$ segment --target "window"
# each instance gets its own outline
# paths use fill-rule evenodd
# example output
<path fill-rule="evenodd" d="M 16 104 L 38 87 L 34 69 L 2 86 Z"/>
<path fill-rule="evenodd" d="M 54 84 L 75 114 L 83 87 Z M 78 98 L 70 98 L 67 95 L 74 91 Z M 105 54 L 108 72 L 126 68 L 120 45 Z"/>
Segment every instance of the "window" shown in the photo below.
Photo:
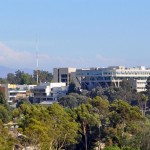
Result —
<path fill-rule="evenodd" d="M 67 82 L 67 79 L 61 79 L 61 82 Z"/>
<path fill-rule="evenodd" d="M 67 74 L 61 74 L 61 78 L 67 78 Z"/>

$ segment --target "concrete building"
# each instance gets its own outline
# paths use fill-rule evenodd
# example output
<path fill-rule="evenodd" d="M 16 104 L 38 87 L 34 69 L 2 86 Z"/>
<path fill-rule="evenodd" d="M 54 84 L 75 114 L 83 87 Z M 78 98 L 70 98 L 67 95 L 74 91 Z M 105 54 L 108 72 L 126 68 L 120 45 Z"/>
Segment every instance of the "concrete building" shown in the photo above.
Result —
<path fill-rule="evenodd" d="M 4 93 L 6 99 L 8 103 L 12 103 L 15 102 L 20 99 L 27 98 L 29 97 L 31 93 L 30 94 L 30 90 L 36 85 L 24 85 L 8 84 L 0 84 L 0 92 Z"/>
<path fill-rule="evenodd" d="M 92 89 L 93 88 L 97 86 L 107 87 L 113 84 L 114 86 L 119 87 L 123 79 L 129 80 L 131 84 L 133 89 L 137 90 L 137 92 L 145 91 L 145 88 L 147 79 L 150 75 L 150 69 L 148 69 L 143 66 L 135 67 L 131 68 L 127 68 L 123 66 L 109 66 L 111 67 L 103 68 L 99 68 L 81 69 L 77 69 L 76 72 L 76 76 L 82 88 Z"/>
<path fill-rule="evenodd" d="M 62 82 L 67 84 L 65 85 L 69 85 L 72 81 L 75 82 L 76 82 L 76 74 L 75 76 L 76 72 L 76 68 L 54 68 L 53 71 L 53 78 L 54 82 Z"/>
<path fill-rule="evenodd" d="M 33 103 L 40 103 L 44 101 L 57 101 L 58 98 L 66 95 L 66 94 L 68 90 L 68 86 L 67 88 L 66 83 L 40 83 L 40 85 L 34 87 L 32 91 L 33 91 Z"/>

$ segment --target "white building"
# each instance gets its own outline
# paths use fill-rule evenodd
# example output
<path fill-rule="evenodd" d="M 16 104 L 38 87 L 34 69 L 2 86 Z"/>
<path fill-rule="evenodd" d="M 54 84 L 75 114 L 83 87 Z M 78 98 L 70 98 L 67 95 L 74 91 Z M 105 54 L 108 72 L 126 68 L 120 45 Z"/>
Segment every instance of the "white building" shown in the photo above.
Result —
<path fill-rule="evenodd" d="M 112 84 L 117 87 L 119 87 L 123 79 L 129 80 L 131 83 L 133 89 L 137 90 L 137 92 L 145 91 L 145 88 L 147 79 L 150 75 L 150 69 L 148 69 L 143 66 L 135 67 L 131 68 L 127 68 L 123 66 L 110 66 L 112 67 L 103 68 L 99 68 L 81 69 L 77 69 L 76 72 L 76 76 L 80 84 L 83 88 L 91 89 L 97 86 L 101 86 L 104 87 L 109 86 Z"/>
<path fill-rule="evenodd" d="M 45 101 L 57 101 L 58 98 L 66 95 L 66 94 L 68 90 L 68 86 L 67 88 L 66 83 L 40 83 L 40 85 L 34 87 L 33 91 L 32 89 L 34 95 L 33 100 L 33 102 L 38 103 Z"/>

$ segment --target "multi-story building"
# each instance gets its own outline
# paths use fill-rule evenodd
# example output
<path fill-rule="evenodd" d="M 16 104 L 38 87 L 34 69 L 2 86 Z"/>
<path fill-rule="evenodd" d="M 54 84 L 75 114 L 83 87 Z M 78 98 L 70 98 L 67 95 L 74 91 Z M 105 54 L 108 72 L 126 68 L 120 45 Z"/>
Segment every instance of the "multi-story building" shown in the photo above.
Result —
<path fill-rule="evenodd" d="M 109 86 L 113 84 L 114 86 L 119 87 L 121 82 L 125 79 L 130 81 L 131 84 L 133 89 L 137 90 L 137 92 L 145 91 L 145 88 L 147 79 L 150 75 L 150 69 L 145 68 L 144 66 L 129 68 L 127 68 L 123 66 L 110 66 L 112 67 L 103 68 L 99 68 L 81 69 L 77 69 L 76 72 L 76 76 L 82 88 L 92 89 L 93 88 L 97 86 L 101 86 L 104 87 Z"/>
<path fill-rule="evenodd" d="M 65 96 L 68 90 L 68 86 L 67 88 L 66 83 L 40 83 L 40 85 L 34 87 L 32 91 L 33 93 L 33 103 L 40 103 L 44 101 L 57 101 L 57 99 L 63 96 Z"/>
<path fill-rule="evenodd" d="M 26 90 L 22 90 L 21 88 L 21 90 L 17 88 L 16 84 L 1 84 L 0 87 L 0 91 L 3 92 L 8 103 L 12 103 L 16 101 L 17 99 L 18 98 L 22 98 L 20 97 L 25 98 L 26 96 Z"/>
<path fill-rule="evenodd" d="M 53 71 L 53 78 L 54 82 L 62 82 L 67 84 L 65 85 L 69 85 L 71 82 L 76 80 L 76 75 L 75 77 L 76 69 L 77 68 L 54 68 Z"/>
<path fill-rule="evenodd" d="M 15 102 L 20 99 L 27 98 L 28 98 L 28 97 L 30 93 L 31 92 L 27 92 L 29 91 L 36 85 L 24 85 L 8 84 L 1 84 L 0 87 L 0 92 L 3 92 L 8 103 L 12 103 Z"/>

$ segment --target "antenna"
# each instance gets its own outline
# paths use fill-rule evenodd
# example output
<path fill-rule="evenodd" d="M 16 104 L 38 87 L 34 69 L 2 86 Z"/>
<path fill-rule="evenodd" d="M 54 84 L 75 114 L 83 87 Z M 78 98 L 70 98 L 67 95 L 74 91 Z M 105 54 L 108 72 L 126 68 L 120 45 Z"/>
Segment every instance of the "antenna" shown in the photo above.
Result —
<path fill-rule="evenodd" d="M 36 80 L 38 85 L 39 81 L 39 69 L 38 71 L 39 67 L 39 63 L 38 52 L 38 42 L 36 38 Z"/>

